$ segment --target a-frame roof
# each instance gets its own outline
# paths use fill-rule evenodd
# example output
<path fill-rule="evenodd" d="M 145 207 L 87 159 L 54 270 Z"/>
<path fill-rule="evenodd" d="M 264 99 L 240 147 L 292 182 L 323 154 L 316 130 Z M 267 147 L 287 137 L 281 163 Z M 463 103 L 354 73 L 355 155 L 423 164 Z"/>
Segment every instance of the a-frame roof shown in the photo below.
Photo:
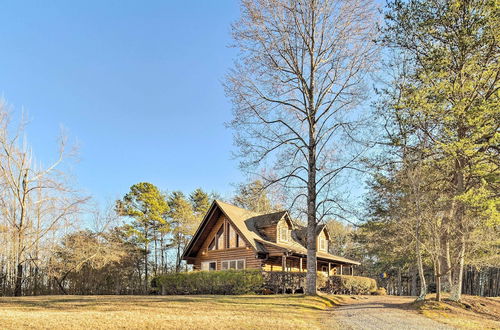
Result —
<path fill-rule="evenodd" d="M 257 244 L 257 240 L 261 239 L 257 231 L 257 229 L 252 226 L 253 221 L 251 219 L 262 217 L 264 215 L 243 209 L 238 207 L 215 199 L 196 232 L 183 253 L 183 258 L 194 257 L 193 250 L 197 250 L 202 243 L 206 234 L 208 234 L 208 230 L 205 230 L 210 224 L 215 222 L 221 213 L 225 215 L 233 224 L 252 248 L 256 251 L 261 251 L 262 249 L 261 245 Z"/>
<path fill-rule="evenodd" d="M 278 243 L 269 241 L 259 233 L 259 229 L 265 227 L 277 224 L 281 219 L 285 218 L 297 234 L 294 236 L 299 236 L 305 229 L 294 226 L 289 216 L 287 211 L 280 211 L 267 214 L 262 214 L 250 211 L 215 199 L 193 237 L 184 251 L 182 259 L 194 258 L 208 234 L 209 230 L 215 223 L 220 215 L 224 214 L 228 219 L 236 228 L 253 250 L 257 252 L 267 252 L 266 245 L 280 248 L 287 252 L 302 254 L 306 254 L 306 249 L 300 237 L 291 237 L 294 239 L 288 243 Z M 319 251 L 317 253 L 318 258 L 326 259 L 344 263 L 355 264 L 359 264 L 358 262 Z M 324 225 L 318 226 L 317 235 L 326 228 Z"/>

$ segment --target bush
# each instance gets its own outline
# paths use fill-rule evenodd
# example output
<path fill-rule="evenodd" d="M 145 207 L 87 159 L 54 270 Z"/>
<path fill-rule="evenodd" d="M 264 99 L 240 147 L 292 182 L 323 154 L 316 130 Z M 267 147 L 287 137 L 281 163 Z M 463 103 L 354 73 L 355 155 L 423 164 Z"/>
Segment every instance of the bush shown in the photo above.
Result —
<path fill-rule="evenodd" d="M 327 289 L 330 293 L 339 294 L 368 294 L 377 290 L 376 280 L 370 278 L 358 276 L 342 275 L 335 275 L 330 277 L 329 285 L 328 285 Z"/>
<path fill-rule="evenodd" d="M 271 271 L 263 272 L 264 278 L 264 284 L 265 292 L 282 293 L 289 293 L 304 292 L 306 285 L 306 280 L 307 272 L 293 272 Z M 317 278 L 316 285 L 318 289 L 323 289 L 328 286 L 328 278 L 325 274 L 321 272 L 317 272 Z"/>
<path fill-rule="evenodd" d="M 294 272 L 271 271 L 273 272 L 266 271 L 268 272 L 263 272 L 264 280 L 264 285 L 265 289 L 270 291 L 274 293 L 286 293 L 288 292 L 293 293 L 297 291 L 305 288 L 306 273 Z"/>
<path fill-rule="evenodd" d="M 376 289 L 376 290 L 372 292 L 372 295 L 387 295 L 387 292 L 385 288 L 380 288 Z"/>
<path fill-rule="evenodd" d="M 318 271 L 317 274 L 316 288 L 321 289 L 327 287 L 328 283 L 328 276 L 323 273 Z"/>
<path fill-rule="evenodd" d="M 192 272 L 167 274 L 159 276 L 154 280 L 160 285 L 162 294 L 169 295 L 200 294 L 220 294 L 229 295 L 246 294 L 260 292 L 262 289 L 264 281 L 260 270 L 225 270 L 223 271 L 196 271 Z"/>

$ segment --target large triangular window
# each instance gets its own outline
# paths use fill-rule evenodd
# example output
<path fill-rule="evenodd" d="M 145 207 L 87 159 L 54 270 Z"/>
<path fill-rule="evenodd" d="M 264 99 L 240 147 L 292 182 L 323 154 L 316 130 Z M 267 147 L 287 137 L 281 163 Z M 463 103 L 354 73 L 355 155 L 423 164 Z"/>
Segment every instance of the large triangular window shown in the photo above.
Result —
<path fill-rule="evenodd" d="M 228 226 L 229 230 L 229 235 L 228 244 L 228 248 L 234 248 L 244 246 L 244 244 L 242 240 L 237 232 L 232 225 L 230 225 Z"/>
<path fill-rule="evenodd" d="M 224 247 L 224 226 L 222 225 L 216 235 L 216 249 L 223 249 Z"/>

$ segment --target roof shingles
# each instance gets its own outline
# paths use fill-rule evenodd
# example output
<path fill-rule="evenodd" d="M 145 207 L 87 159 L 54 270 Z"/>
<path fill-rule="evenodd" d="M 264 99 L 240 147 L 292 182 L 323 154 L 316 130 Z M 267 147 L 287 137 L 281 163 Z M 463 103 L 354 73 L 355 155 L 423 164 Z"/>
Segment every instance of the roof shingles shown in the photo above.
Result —
<path fill-rule="evenodd" d="M 254 249 L 259 252 L 267 252 L 265 248 L 266 245 L 277 247 L 289 252 L 302 255 L 307 255 L 307 250 L 305 246 L 305 227 L 298 227 L 293 230 L 292 239 L 289 243 L 277 242 L 273 242 L 267 239 L 260 234 L 259 229 L 276 224 L 288 213 L 285 211 L 281 211 L 268 214 L 261 214 L 246 210 L 233 205 L 222 202 L 218 200 L 215 202 L 233 223 Z M 343 263 L 359 265 L 360 263 L 343 257 L 337 256 L 325 252 L 317 251 L 317 258 Z M 324 228 L 324 224 L 319 229 L 318 233 Z"/>

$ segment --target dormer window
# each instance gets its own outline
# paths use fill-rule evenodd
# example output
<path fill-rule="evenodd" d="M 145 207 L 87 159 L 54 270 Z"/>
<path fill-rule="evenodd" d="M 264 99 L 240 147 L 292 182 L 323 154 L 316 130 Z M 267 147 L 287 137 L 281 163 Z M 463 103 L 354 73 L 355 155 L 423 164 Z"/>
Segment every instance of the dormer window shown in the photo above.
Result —
<path fill-rule="evenodd" d="M 321 237 L 319 239 L 319 249 L 322 251 L 327 251 L 327 242 L 325 238 Z"/>
<path fill-rule="evenodd" d="M 285 242 L 289 240 L 289 231 L 287 227 L 281 227 L 279 230 L 279 235 L 280 241 L 285 241 Z"/>

